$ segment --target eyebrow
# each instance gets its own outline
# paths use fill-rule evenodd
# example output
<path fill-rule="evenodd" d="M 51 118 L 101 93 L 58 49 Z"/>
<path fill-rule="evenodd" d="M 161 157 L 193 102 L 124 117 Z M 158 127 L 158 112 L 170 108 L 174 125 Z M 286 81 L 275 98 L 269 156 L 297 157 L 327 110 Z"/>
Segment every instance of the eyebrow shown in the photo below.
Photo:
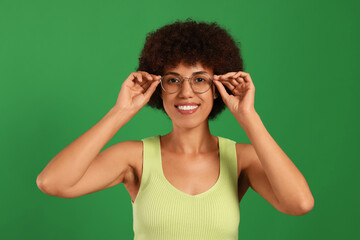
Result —
<path fill-rule="evenodd" d="M 203 73 L 210 74 L 205 71 L 196 71 L 198 72 L 194 72 L 193 71 L 192 76 L 196 74 L 200 74 Z M 174 74 L 182 76 L 178 73 L 176 72 L 175 72 L 168 72 L 164 74 Z"/>

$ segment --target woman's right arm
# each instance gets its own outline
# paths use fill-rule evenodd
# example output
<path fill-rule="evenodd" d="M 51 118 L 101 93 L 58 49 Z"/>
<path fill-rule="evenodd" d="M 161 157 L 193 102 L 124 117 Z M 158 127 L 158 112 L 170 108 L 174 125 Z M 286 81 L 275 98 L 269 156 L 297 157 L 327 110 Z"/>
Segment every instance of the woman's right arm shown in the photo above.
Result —
<path fill-rule="evenodd" d="M 67 198 L 72 198 L 104 189 L 116 183 L 122 182 L 130 164 L 132 152 L 136 143 L 131 141 L 121 142 L 106 149 L 100 153 L 101 150 L 116 133 L 123 126 L 146 104 L 159 83 L 160 76 L 151 75 L 145 72 L 136 72 L 131 74 L 123 83 L 116 105 L 95 125 L 65 148 L 54 157 L 37 177 L 37 186 L 46 194 Z"/>

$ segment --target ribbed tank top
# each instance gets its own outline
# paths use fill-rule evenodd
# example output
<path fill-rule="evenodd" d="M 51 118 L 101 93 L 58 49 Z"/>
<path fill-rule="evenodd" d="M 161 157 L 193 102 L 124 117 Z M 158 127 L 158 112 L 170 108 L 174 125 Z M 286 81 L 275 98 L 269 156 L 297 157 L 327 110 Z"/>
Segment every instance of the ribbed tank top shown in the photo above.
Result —
<path fill-rule="evenodd" d="M 238 240 L 238 229 L 240 221 L 240 214 L 237 185 L 238 181 L 237 176 L 237 162 L 235 142 L 226 138 L 218 137 L 219 142 L 220 164 L 220 174 L 218 180 L 211 188 L 204 192 L 196 195 L 191 195 L 183 192 L 173 186 L 166 178 L 163 173 L 161 156 L 160 135 L 143 139 L 143 170 L 139 190 L 134 203 L 132 201 L 133 213 L 133 227 L 135 240 L 190 240 L 194 239 L 199 240 L 203 239 L 210 240 Z"/>

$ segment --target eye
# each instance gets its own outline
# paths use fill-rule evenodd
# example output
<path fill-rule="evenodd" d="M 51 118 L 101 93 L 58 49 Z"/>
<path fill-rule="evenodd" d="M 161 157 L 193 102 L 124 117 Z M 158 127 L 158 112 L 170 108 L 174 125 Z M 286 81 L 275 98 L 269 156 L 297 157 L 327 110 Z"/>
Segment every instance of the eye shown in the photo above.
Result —
<path fill-rule="evenodd" d="M 179 80 L 175 78 L 170 78 L 166 80 L 168 81 L 166 82 L 173 83 L 177 83 Z"/>
<path fill-rule="evenodd" d="M 194 80 L 197 82 L 201 82 L 206 81 L 204 78 L 198 77 Z"/>

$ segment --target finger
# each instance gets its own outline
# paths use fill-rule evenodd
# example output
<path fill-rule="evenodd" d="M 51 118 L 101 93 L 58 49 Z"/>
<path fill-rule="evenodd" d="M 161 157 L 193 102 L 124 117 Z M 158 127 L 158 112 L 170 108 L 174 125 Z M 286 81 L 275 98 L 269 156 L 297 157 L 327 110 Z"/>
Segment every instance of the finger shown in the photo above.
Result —
<path fill-rule="evenodd" d="M 218 81 L 219 79 L 219 75 L 213 75 L 213 80 Z"/>
<path fill-rule="evenodd" d="M 141 75 L 143 80 L 145 81 L 146 80 L 151 80 L 152 78 L 150 74 L 144 71 L 138 71 L 137 73 Z"/>
<path fill-rule="evenodd" d="M 124 82 L 124 84 L 129 84 L 133 82 L 136 77 L 135 78 L 135 74 L 133 71 L 126 79 Z"/>
<path fill-rule="evenodd" d="M 232 90 L 233 95 L 237 96 L 241 95 L 242 91 L 241 93 L 241 89 L 237 88 L 236 88 Z"/>
<path fill-rule="evenodd" d="M 233 76 L 231 77 L 237 80 L 240 84 L 241 84 L 245 83 L 244 84 L 248 82 L 252 82 L 250 76 L 251 75 L 245 72 L 240 71 Z"/>
<path fill-rule="evenodd" d="M 243 78 L 245 82 L 248 82 L 253 83 L 249 73 L 244 72 L 240 72 L 240 75 L 239 76 Z"/>
<path fill-rule="evenodd" d="M 155 75 L 151 74 L 151 75 L 153 78 L 153 80 L 158 81 L 160 81 L 161 77 L 160 75 Z"/>
<path fill-rule="evenodd" d="M 245 82 L 243 78 L 242 77 L 239 77 L 235 78 L 236 81 L 241 84 L 245 84 Z"/>
<path fill-rule="evenodd" d="M 243 72 L 240 71 L 238 72 L 234 75 L 233 74 L 233 78 L 238 78 Z"/>
<path fill-rule="evenodd" d="M 226 90 L 222 83 L 219 81 L 215 81 L 214 83 L 218 90 L 224 101 L 229 97 L 229 95 Z"/>
<path fill-rule="evenodd" d="M 146 81 L 144 84 L 140 85 L 143 89 L 143 92 L 145 92 L 154 81 Z"/>
<path fill-rule="evenodd" d="M 244 89 L 245 83 L 241 77 L 239 77 L 237 78 L 232 80 L 231 82 L 234 87 L 234 89 L 232 89 L 232 92 L 236 95 L 240 94 Z"/>
<path fill-rule="evenodd" d="M 144 89 L 144 91 L 146 91 L 150 85 L 154 82 L 160 82 L 160 80 L 161 76 L 158 77 L 154 75 L 152 77 L 154 78 L 151 80 L 145 81 L 143 85 L 141 85 Z"/>
<path fill-rule="evenodd" d="M 226 79 L 236 74 L 238 72 L 228 72 L 228 73 L 221 75 L 221 79 Z"/>
<path fill-rule="evenodd" d="M 240 84 L 236 79 L 231 79 L 230 81 L 232 84 L 233 85 L 236 87 Z"/>
<path fill-rule="evenodd" d="M 138 72 L 134 73 L 134 74 L 138 83 L 142 83 L 143 82 L 143 78 L 141 73 L 139 72 Z"/>
<path fill-rule="evenodd" d="M 160 82 L 161 81 L 153 81 L 150 86 L 144 94 L 145 98 L 147 99 L 148 102 L 150 98 L 154 92 Z"/>
<path fill-rule="evenodd" d="M 224 85 L 231 91 L 236 88 L 235 87 L 235 86 L 230 83 L 230 82 L 224 81 L 226 82 L 220 82 Z"/>
<path fill-rule="evenodd" d="M 220 79 L 219 82 L 220 82 L 226 86 L 230 89 L 236 88 L 235 87 L 232 82 L 232 79 Z"/>
<path fill-rule="evenodd" d="M 134 87 L 136 87 L 136 85 L 140 85 L 138 77 L 136 72 L 132 72 L 123 83 L 123 86 Z"/>
<path fill-rule="evenodd" d="M 223 75 L 222 75 L 219 80 L 225 82 L 226 81 L 231 82 L 233 78 L 233 76 L 231 75 L 227 76 L 227 77 Z"/>
<path fill-rule="evenodd" d="M 244 83 L 243 79 L 240 77 L 238 77 L 233 79 L 232 78 L 231 83 L 236 86 L 241 85 L 245 84 Z"/>
<path fill-rule="evenodd" d="M 218 80 L 223 82 L 228 81 L 231 79 L 229 77 L 225 77 L 222 75 L 220 75 Z"/>
<path fill-rule="evenodd" d="M 162 78 L 161 77 L 160 75 L 151 74 L 146 72 L 144 72 L 146 76 L 151 76 L 147 78 L 149 79 L 147 80 L 151 80 L 158 81 Z M 147 75 L 148 74 L 150 75 Z"/>

